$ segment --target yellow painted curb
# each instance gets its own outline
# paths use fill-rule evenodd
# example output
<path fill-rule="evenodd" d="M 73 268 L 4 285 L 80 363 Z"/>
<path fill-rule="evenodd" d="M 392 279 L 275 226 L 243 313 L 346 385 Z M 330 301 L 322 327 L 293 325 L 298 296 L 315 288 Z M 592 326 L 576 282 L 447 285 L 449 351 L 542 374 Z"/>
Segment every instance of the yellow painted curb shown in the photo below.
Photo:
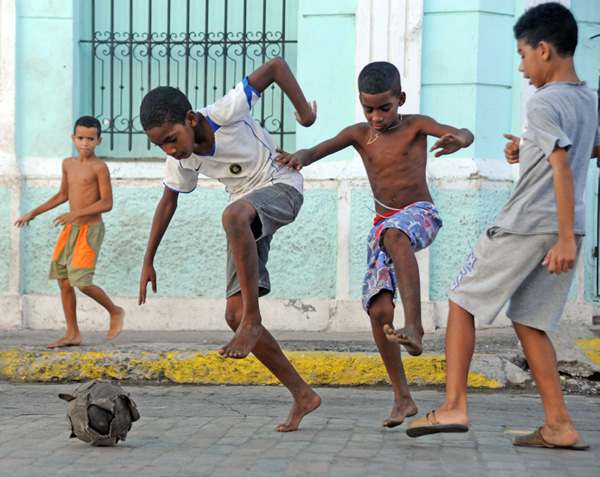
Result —
<path fill-rule="evenodd" d="M 216 352 L 118 352 L 110 353 L 88 352 L 28 352 L 13 350 L 0 353 L 0 378 L 20 381 L 51 382 L 103 379 L 127 380 L 141 382 L 155 381 L 160 382 L 207 384 L 279 384 L 278 380 L 253 356 L 242 360 L 224 359 Z M 290 351 L 285 354 L 301 376 L 311 385 L 334 385 L 353 386 L 385 384 L 390 382 L 380 356 L 371 353 L 307 352 Z M 412 383 L 440 385 L 445 383 L 445 357 L 407 357 L 403 361 L 408 381 Z M 499 388 L 500 384 L 479 374 L 469 373 L 468 385 L 472 387 L 489 388 Z"/>
<path fill-rule="evenodd" d="M 594 363 L 600 365 L 600 339 L 596 338 L 595 339 L 583 340 L 577 340 L 576 343 L 578 346 L 582 348 L 590 360 Z"/>

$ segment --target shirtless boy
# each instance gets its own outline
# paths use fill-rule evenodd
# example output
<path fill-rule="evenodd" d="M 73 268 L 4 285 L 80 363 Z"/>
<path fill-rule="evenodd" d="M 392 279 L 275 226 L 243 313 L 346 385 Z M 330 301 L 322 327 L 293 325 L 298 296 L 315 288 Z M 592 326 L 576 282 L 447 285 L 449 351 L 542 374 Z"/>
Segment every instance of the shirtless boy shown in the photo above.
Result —
<path fill-rule="evenodd" d="M 474 138 L 470 131 L 440 124 L 428 116 L 398 114 L 398 110 L 405 102 L 405 93 L 401 91 L 400 76 L 395 66 L 384 61 L 368 64 L 360 73 L 358 81 L 359 97 L 367 122 L 354 125 L 343 130 L 335 137 L 307 150 L 301 150 L 293 154 L 281 153 L 278 163 L 297 170 L 349 146 L 353 146 L 362 158 L 373 193 L 377 216 L 368 238 L 368 267 L 363 286 L 363 307 L 370 317 L 374 337 L 394 389 L 395 399 L 390 417 L 381 424 L 386 427 L 398 426 L 408 417 L 417 414 L 417 407 L 409 392 L 398 343 L 402 344 L 410 355 L 417 356 L 422 353 L 422 338 L 424 333 L 421 321 L 419 274 L 415 253 L 431 244 L 443 223 L 433 203 L 426 180 L 427 135 L 440 138 L 429 151 L 437 150 L 435 157 L 452 153 L 471 144 Z M 393 318 L 397 287 L 400 293 L 405 319 L 404 328 L 393 330 Z M 396 342 L 388 341 L 387 333 L 393 332 Z"/>
<path fill-rule="evenodd" d="M 75 287 L 105 308 L 110 314 L 110 326 L 106 339 L 114 339 L 121 331 L 125 313 L 121 307 L 116 306 L 101 288 L 93 284 L 94 271 L 104 234 L 104 226 L 101 214 L 112 209 L 113 202 L 109 171 L 106 165 L 95 154 L 95 149 L 101 142 L 101 127 L 98 120 L 89 116 L 83 116 L 76 121 L 72 140 L 80 156 L 64 159 L 62 166 L 62 179 L 59 191 L 46 202 L 30 211 L 15 222 L 15 226 L 22 227 L 39 215 L 69 201 L 69 212 L 60 215 L 53 220 L 55 226 L 64 226 L 53 254 L 49 278 L 58 280 L 66 323 L 66 332 L 63 337 L 46 346 L 50 348 L 79 345 L 82 340 L 77 321 Z"/>
<path fill-rule="evenodd" d="M 163 194 L 154 216 L 140 281 L 139 305 L 145 303 L 148 281 L 156 293 L 156 275 L 153 264 L 156 251 L 176 209 L 179 195 L 194 191 L 200 173 L 224 183 L 232 201 L 223 212 L 222 222 L 227 238 L 227 282 L 225 320 L 235 333 L 230 342 L 218 351 L 225 358 L 243 359 L 251 352 L 287 387 L 295 401 L 285 423 L 275 429 L 281 432 L 295 431 L 303 417 L 320 405 L 321 399 L 300 376 L 283 353 L 273 336 L 263 327 L 258 298 L 270 292 L 269 274 L 266 265 L 273 236 L 278 229 L 294 221 L 303 202 L 303 179 L 300 173 L 276 167 L 277 146 L 273 137 L 252 118 L 251 110 L 265 90 L 275 82 L 295 106 L 297 121 L 304 126 L 311 126 L 316 118 L 316 105 L 307 102 L 291 70 L 283 58 L 277 57 L 259 67 L 222 98 L 196 112 L 182 92 L 172 87 L 159 87 L 149 92 L 142 102 L 140 110 L 141 123 L 149 139 L 167 153 Z"/>

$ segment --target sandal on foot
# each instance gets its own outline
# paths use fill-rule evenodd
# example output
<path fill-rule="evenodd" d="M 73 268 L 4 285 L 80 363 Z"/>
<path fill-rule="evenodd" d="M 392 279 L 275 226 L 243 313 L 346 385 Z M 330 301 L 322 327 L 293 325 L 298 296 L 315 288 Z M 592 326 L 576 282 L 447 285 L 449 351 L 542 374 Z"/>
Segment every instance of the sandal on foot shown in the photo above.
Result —
<path fill-rule="evenodd" d="M 581 440 L 572 445 L 558 445 L 547 442 L 541 435 L 541 427 L 531 433 L 513 438 L 512 445 L 527 447 L 550 448 L 555 448 L 577 450 L 585 450 L 589 448 L 589 444 Z"/>
<path fill-rule="evenodd" d="M 425 435 L 440 433 L 454 433 L 467 432 L 469 427 L 461 424 L 440 424 L 435 417 L 434 411 L 432 411 L 425 416 L 410 423 L 405 433 L 410 437 L 419 437 Z"/>

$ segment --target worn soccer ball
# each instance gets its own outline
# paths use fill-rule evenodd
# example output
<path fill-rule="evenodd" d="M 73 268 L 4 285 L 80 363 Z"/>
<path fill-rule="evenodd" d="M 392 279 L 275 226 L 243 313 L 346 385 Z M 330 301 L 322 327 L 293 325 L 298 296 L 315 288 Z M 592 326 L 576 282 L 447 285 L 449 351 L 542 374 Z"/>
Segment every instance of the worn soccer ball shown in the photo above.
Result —
<path fill-rule="evenodd" d="M 67 409 L 67 419 L 71 432 L 71 438 L 76 437 L 81 440 L 96 446 L 113 446 L 120 440 L 125 441 L 127 433 L 131 428 L 133 422 L 139 419 L 140 415 L 134 402 L 119 385 L 97 381 L 90 381 L 78 387 L 73 394 L 59 394 L 60 398 L 68 402 Z"/>

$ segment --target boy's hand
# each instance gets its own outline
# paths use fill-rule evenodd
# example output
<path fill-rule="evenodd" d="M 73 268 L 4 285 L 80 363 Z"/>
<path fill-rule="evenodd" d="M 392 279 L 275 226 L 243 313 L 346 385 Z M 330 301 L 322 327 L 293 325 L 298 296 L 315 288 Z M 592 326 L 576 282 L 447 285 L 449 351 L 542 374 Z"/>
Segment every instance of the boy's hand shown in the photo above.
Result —
<path fill-rule="evenodd" d="M 577 254 L 577 248 L 574 240 L 564 241 L 559 240 L 549 251 L 543 260 L 542 266 L 548 266 L 548 271 L 550 274 L 554 273 L 559 274 L 562 272 L 566 273 L 567 272 L 574 267 Z"/>
<path fill-rule="evenodd" d="M 279 167 L 285 166 L 287 170 L 293 168 L 297 170 L 301 170 L 304 165 L 302 159 L 303 154 L 303 150 L 297 152 L 293 154 L 288 153 L 281 149 L 276 149 L 280 154 L 275 160 Z"/>
<path fill-rule="evenodd" d="M 147 288 L 147 283 L 151 281 L 153 294 L 157 292 L 156 278 L 156 274 L 153 265 L 149 264 L 150 265 L 144 264 L 142 271 L 140 282 L 140 288 L 138 305 L 144 304 L 146 300 Z"/>
<path fill-rule="evenodd" d="M 430 153 L 437 149 L 442 149 L 435 153 L 435 157 L 440 157 L 441 155 L 450 154 L 457 151 L 462 148 L 465 147 L 466 143 L 464 139 L 458 135 L 452 134 L 445 134 L 438 139 L 434 145 L 430 149 Z"/>
<path fill-rule="evenodd" d="M 519 152 L 520 138 L 509 134 L 502 134 L 505 138 L 510 140 L 511 142 L 507 143 L 505 149 L 504 148 L 505 157 L 510 164 L 514 164 L 519 162 Z"/>
<path fill-rule="evenodd" d="M 296 118 L 298 123 L 305 127 L 309 127 L 316 121 L 317 113 L 317 109 L 316 101 L 311 102 L 313 103 L 307 102 L 308 110 L 304 111 L 302 115 L 297 111 L 294 112 Z"/>
<path fill-rule="evenodd" d="M 20 227 L 24 227 L 24 226 L 29 224 L 29 222 L 35 218 L 35 214 L 34 216 L 31 211 L 26 214 L 15 221 L 14 226 Z"/>
<path fill-rule="evenodd" d="M 53 222 L 55 226 L 56 227 L 60 225 L 65 226 L 70 224 L 74 222 L 79 216 L 75 211 L 73 211 L 66 213 L 62 214 L 54 219 L 53 218 Z"/>

